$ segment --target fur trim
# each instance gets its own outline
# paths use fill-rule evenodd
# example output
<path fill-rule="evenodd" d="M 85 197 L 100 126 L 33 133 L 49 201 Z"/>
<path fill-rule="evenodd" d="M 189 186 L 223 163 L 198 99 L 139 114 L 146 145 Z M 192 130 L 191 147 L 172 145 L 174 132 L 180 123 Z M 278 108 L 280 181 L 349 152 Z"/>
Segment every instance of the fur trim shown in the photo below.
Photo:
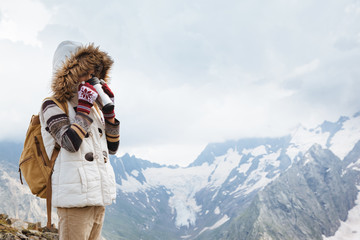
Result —
<path fill-rule="evenodd" d="M 109 82 L 109 78 L 108 73 L 113 63 L 112 58 L 105 52 L 99 50 L 99 47 L 95 47 L 93 44 L 88 44 L 90 45 L 80 47 L 79 49 L 68 58 L 66 60 L 62 66 L 55 72 L 52 81 L 51 88 L 53 92 L 54 97 L 60 101 L 70 100 L 77 92 L 77 88 L 79 84 L 78 78 L 82 76 L 91 70 L 95 68 L 95 75 L 100 79 L 104 79 L 105 82 Z"/>

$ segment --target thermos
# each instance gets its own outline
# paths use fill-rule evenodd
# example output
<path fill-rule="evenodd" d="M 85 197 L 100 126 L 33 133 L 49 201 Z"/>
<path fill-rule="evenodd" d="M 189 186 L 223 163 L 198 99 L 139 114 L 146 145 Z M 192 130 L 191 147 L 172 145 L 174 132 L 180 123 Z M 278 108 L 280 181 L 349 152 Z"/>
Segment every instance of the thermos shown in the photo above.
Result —
<path fill-rule="evenodd" d="M 104 111 L 107 112 L 111 112 L 114 108 L 114 104 L 108 95 L 103 91 L 101 81 L 104 82 L 104 80 L 100 80 L 96 77 L 94 77 L 86 81 L 90 84 L 95 88 L 99 95 L 98 99 L 97 97 L 96 103 L 99 104 L 100 108 Z"/>

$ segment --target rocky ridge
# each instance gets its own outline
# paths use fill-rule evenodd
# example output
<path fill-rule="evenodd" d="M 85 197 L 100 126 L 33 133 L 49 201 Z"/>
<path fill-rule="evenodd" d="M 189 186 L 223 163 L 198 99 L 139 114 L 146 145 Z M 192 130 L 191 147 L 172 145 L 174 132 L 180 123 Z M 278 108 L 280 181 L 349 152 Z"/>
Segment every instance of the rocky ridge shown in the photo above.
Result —
<path fill-rule="evenodd" d="M 11 240 L 59 240 L 58 231 L 55 227 L 50 229 L 46 227 L 41 227 L 41 223 L 34 223 L 28 222 L 18 219 L 11 218 L 6 214 L 0 214 L 0 239 Z"/>
<path fill-rule="evenodd" d="M 207 238 L 210 239 L 236 239 L 240 236 L 244 239 L 250 240 L 281 239 L 291 239 L 295 240 L 308 239 L 316 239 L 321 240 L 323 235 L 328 236 L 334 235 L 340 225 L 340 220 L 345 222 L 349 210 L 354 207 L 354 203 L 356 199 L 358 191 L 354 183 L 358 182 L 360 175 L 355 171 L 341 167 L 342 162 L 330 151 L 314 144 L 301 160 L 295 163 L 291 168 L 270 184 L 262 191 L 257 194 L 251 205 L 240 217 L 235 220 L 227 230 L 215 238 Z M 353 153 L 357 151 L 356 148 Z"/>

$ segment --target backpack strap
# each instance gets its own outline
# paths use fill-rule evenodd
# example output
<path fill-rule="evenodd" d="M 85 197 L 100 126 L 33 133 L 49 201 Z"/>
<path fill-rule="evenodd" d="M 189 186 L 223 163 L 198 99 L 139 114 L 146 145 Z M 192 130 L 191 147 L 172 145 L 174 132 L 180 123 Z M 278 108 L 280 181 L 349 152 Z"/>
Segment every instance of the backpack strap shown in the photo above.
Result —
<path fill-rule="evenodd" d="M 55 165 L 55 161 L 60 151 L 61 147 L 58 143 L 55 143 L 55 146 L 50 160 L 51 164 L 51 172 L 48 179 L 46 190 L 46 196 L 47 214 L 47 228 L 50 229 L 52 228 L 51 218 L 52 198 L 52 176 L 54 165 Z"/>
<path fill-rule="evenodd" d="M 51 172 L 48 179 L 46 189 L 46 195 L 47 215 L 47 228 L 50 229 L 52 228 L 51 217 L 52 197 L 52 179 L 51 181 L 54 165 L 55 165 L 55 161 L 60 151 L 61 147 L 56 141 L 55 144 L 50 160 L 51 166 Z M 55 102 L 55 104 L 63 110 L 66 114 L 67 115 L 69 114 L 67 101 L 61 102 L 59 102 L 56 98 L 52 97 L 49 97 L 44 100 L 49 99 Z"/>

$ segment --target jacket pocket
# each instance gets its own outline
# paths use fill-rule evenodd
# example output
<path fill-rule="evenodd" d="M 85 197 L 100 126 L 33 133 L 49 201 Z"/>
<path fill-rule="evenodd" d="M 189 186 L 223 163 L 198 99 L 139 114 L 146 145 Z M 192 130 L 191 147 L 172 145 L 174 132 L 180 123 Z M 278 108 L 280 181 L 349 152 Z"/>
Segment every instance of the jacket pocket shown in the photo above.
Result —
<path fill-rule="evenodd" d="M 79 169 L 78 167 L 79 176 L 80 174 L 81 185 L 81 189 L 83 193 L 87 192 L 87 181 L 84 169 L 81 166 Z"/>

